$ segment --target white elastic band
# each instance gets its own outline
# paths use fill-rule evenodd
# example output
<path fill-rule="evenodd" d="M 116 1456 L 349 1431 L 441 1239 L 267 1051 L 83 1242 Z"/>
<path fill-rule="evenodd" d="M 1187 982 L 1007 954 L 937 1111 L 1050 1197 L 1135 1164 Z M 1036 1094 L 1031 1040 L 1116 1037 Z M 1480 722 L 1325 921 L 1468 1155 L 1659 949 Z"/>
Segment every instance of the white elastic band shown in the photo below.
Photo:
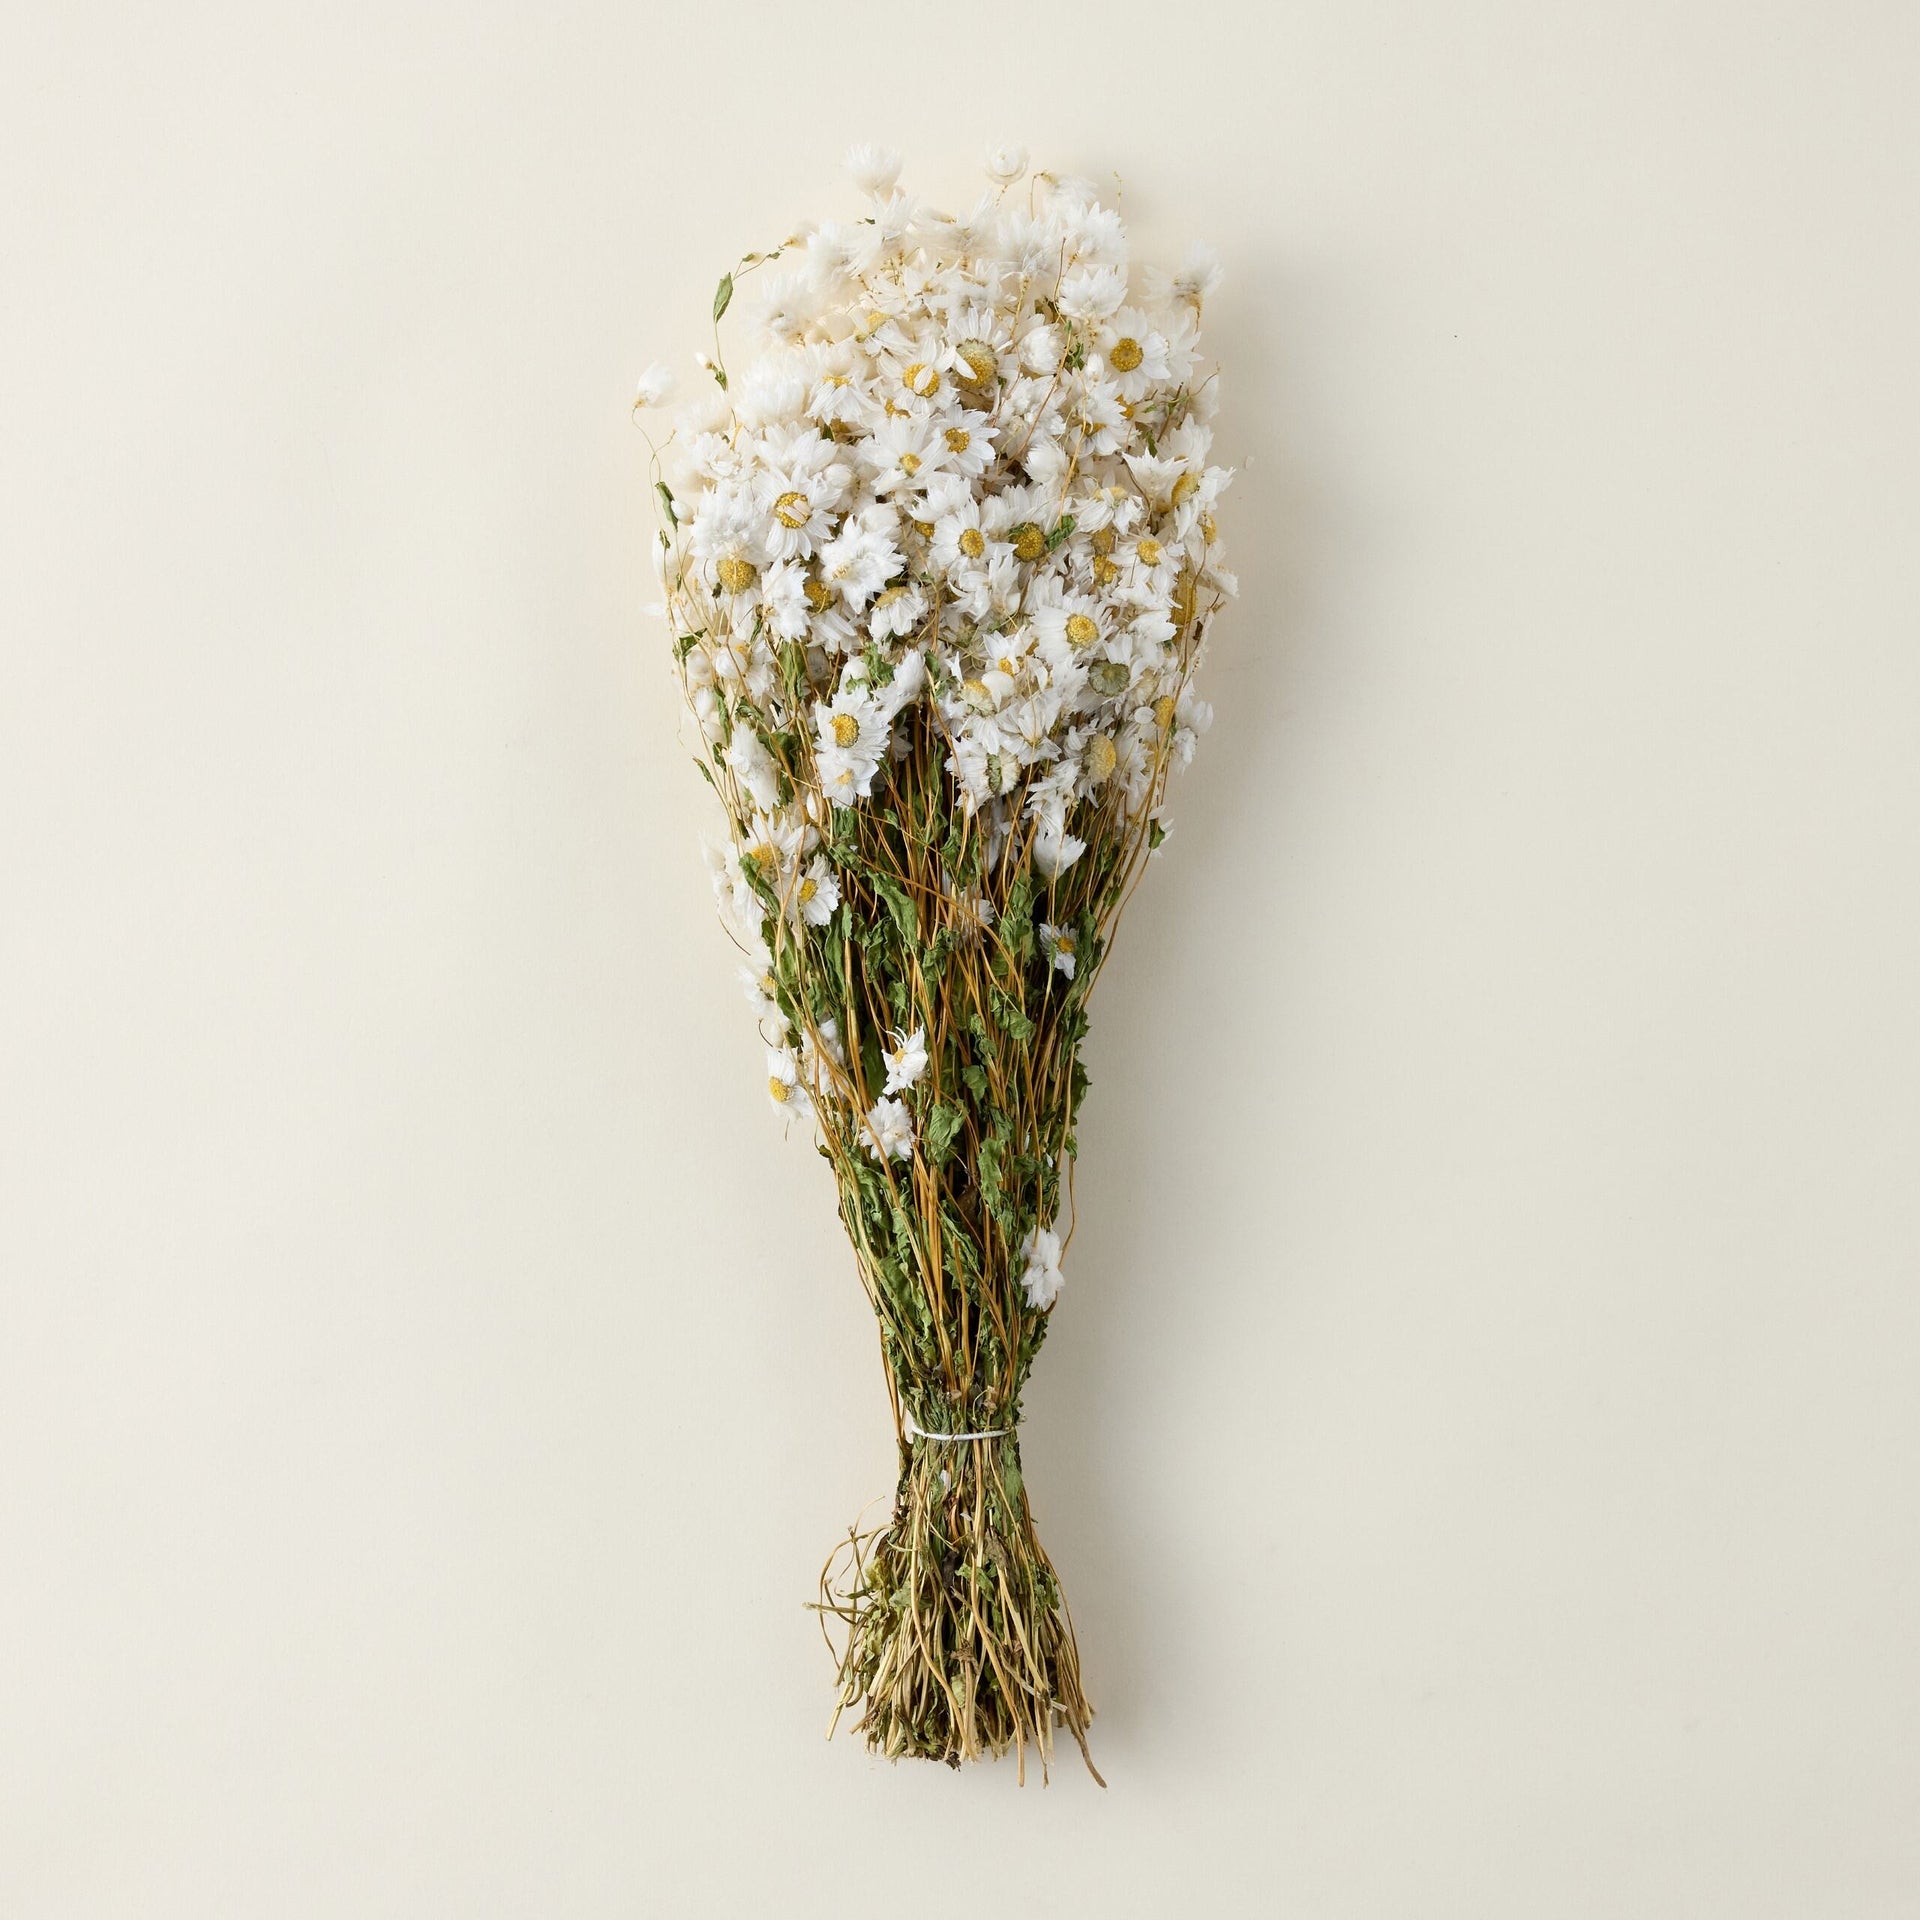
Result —
<path fill-rule="evenodd" d="M 903 1408 L 902 1413 L 906 1434 L 910 1437 L 926 1438 L 941 1441 L 971 1441 L 1004 1436 L 1014 1432 L 1012 1428 L 958 1433 L 933 1432 L 920 1427 L 910 1412 Z"/>

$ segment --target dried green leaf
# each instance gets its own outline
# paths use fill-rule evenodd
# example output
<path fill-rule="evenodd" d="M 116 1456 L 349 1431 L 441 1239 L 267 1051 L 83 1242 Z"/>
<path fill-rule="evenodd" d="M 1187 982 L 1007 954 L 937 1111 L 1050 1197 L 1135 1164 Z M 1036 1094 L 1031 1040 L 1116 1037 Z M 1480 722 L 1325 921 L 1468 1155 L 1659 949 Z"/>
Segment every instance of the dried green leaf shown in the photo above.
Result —
<path fill-rule="evenodd" d="M 955 1138 L 964 1122 L 964 1110 L 943 1102 L 935 1105 L 928 1116 L 924 1131 L 925 1148 L 928 1159 L 936 1165 L 943 1164 L 950 1152 Z"/>

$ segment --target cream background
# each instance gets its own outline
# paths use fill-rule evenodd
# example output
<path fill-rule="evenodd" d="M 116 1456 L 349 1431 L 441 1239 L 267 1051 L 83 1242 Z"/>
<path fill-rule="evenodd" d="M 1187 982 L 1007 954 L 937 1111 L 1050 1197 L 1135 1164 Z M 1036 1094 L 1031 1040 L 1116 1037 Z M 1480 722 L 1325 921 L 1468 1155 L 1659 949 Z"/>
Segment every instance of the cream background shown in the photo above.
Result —
<path fill-rule="evenodd" d="M 0 69 L 5 700 L 0 716 L 0 1913 L 11 1916 L 1114 1914 L 1898 1916 L 1920 1911 L 1920 1335 L 1917 493 L 1915 14 L 1893 3 L 1017 8 L 15 8 Z M 1030 1400 L 1029 1480 L 1076 1609 L 1111 1787 L 887 1768 L 822 1737 L 829 1670 L 803 1602 L 832 1538 L 890 1479 L 878 1361 L 817 1162 L 777 1136 L 696 850 L 705 793 L 677 752 L 659 630 L 643 621 L 644 458 L 624 407 L 647 358 L 691 353 L 720 267 L 844 199 L 839 149 L 868 132 L 908 148 L 914 183 L 956 198 L 990 139 L 1123 179 L 1143 256 L 1204 232 L 1233 268 L 1214 310 L 1244 605 L 1223 628 L 1209 689 L 1221 715 L 1100 995 L 1069 1290 Z"/>

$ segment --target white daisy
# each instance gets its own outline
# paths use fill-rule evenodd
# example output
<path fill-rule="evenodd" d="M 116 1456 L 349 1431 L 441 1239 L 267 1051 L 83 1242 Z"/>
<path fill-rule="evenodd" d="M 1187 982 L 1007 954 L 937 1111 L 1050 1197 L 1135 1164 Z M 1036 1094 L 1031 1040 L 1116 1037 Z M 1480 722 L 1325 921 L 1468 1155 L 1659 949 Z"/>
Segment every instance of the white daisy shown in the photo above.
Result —
<path fill-rule="evenodd" d="M 904 557 L 888 531 L 864 521 L 849 520 L 822 548 L 819 555 L 822 578 L 857 614 L 904 565 Z"/>
<path fill-rule="evenodd" d="M 881 1054 L 887 1070 L 884 1092 L 889 1095 L 903 1092 L 914 1086 L 924 1073 L 929 1063 L 925 1040 L 925 1028 L 920 1027 L 905 1035 L 893 1033 L 894 1049 Z"/>
<path fill-rule="evenodd" d="M 903 164 L 902 157 L 897 151 L 876 145 L 862 144 L 850 148 L 845 155 L 844 166 L 862 192 L 882 200 L 891 193 L 898 179 Z"/>
<path fill-rule="evenodd" d="M 1039 932 L 1043 947 L 1055 969 L 1071 979 L 1075 975 L 1077 960 L 1077 938 L 1070 929 L 1055 926 L 1050 923 L 1042 923 Z"/>
<path fill-rule="evenodd" d="M 773 974 L 771 954 L 763 943 L 757 943 L 738 970 L 738 976 L 749 1003 L 753 1007 L 757 1021 L 773 1020 L 785 1026 L 785 1017 L 776 998 L 776 982 Z"/>
<path fill-rule="evenodd" d="M 974 480 L 987 471 L 994 461 L 994 442 L 999 430 L 984 414 L 964 409 L 955 409 L 938 422 L 940 440 L 945 450 L 945 457 L 938 472 Z"/>
<path fill-rule="evenodd" d="M 1054 603 L 1035 606 L 1030 626 L 1036 643 L 1051 649 L 1064 649 L 1068 654 L 1092 647 L 1105 637 L 1106 610 L 1095 597 L 1085 594 L 1065 594 Z"/>
<path fill-rule="evenodd" d="M 769 627 L 784 640 L 804 640 L 810 635 L 815 608 L 809 590 L 811 583 L 804 565 L 794 561 L 780 561 L 768 568 L 762 582 L 762 604 Z"/>
<path fill-rule="evenodd" d="M 761 544 L 762 517 L 746 488 L 723 484 L 703 495 L 688 529 L 687 548 L 695 573 L 707 590 L 730 595 L 744 595 L 754 587 L 763 555 Z"/>
<path fill-rule="evenodd" d="M 1057 1298 L 1063 1283 L 1063 1276 L 1060 1265 L 1061 1241 L 1055 1232 L 1035 1226 L 1025 1237 L 1020 1250 L 1023 1266 L 1021 1284 L 1028 1306 L 1037 1311 L 1049 1311 Z"/>
<path fill-rule="evenodd" d="M 817 927 L 825 926 L 840 902 L 840 889 L 837 876 L 823 855 L 817 855 L 808 867 L 799 877 L 791 893 L 791 908 L 805 924 Z"/>
<path fill-rule="evenodd" d="M 894 1098 L 882 1098 L 868 1112 L 864 1124 L 866 1150 L 875 1159 L 910 1159 L 913 1151 L 914 1131 L 911 1113 L 902 1101 Z"/>
<path fill-rule="evenodd" d="M 1065 276 L 1060 284 L 1058 302 L 1062 312 L 1074 319 L 1083 320 L 1103 318 L 1118 309 L 1126 299 L 1127 277 L 1124 269 L 1116 266 L 1094 266 L 1081 268 Z"/>
<path fill-rule="evenodd" d="M 769 1098 L 785 1117 L 802 1119 L 812 1111 L 810 1095 L 800 1073 L 800 1067 L 791 1048 L 768 1049 L 766 1057 L 768 1078 L 767 1083 Z"/>
<path fill-rule="evenodd" d="M 985 160 L 986 175 L 996 186 L 1007 187 L 1018 181 L 1026 173 L 1029 162 L 1027 150 L 1024 146 L 1012 145 L 992 150 Z"/>
<path fill-rule="evenodd" d="M 928 555 L 934 567 L 944 573 L 960 572 L 966 575 L 986 565 L 989 555 L 989 539 L 982 525 L 980 504 L 970 491 L 943 494 Z"/>
<path fill-rule="evenodd" d="M 754 481 L 755 496 L 764 516 L 760 533 L 762 547 L 770 560 L 785 561 L 807 558 L 832 534 L 835 508 L 840 490 L 828 473 L 763 470 Z"/>
<path fill-rule="evenodd" d="M 923 490 L 929 480 L 952 458 L 936 420 L 903 412 L 882 417 L 869 436 L 860 443 L 857 451 L 870 477 L 869 484 L 878 496 Z"/>
<path fill-rule="evenodd" d="M 869 619 L 870 630 L 874 639 L 881 642 L 913 632 L 925 615 L 927 602 L 924 590 L 918 584 L 901 584 L 886 589 L 874 600 Z"/>
<path fill-rule="evenodd" d="M 745 726 L 736 726 L 724 756 L 725 762 L 753 798 L 755 806 L 770 811 L 778 801 L 778 773 L 758 733 Z"/>
<path fill-rule="evenodd" d="M 1169 380 L 1172 372 L 1167 338 L 1140 309 L 1123 306 L 1096 329 L 1096 343 L 1105 375 L 1114 384 L 1123 401 L 1138 402 L 1155 385 Z"/>
<path fill-rule="evenodd" d="M 817 1068 L 822 1057 L 843 1071 L 847 1064 L 844 1045 L 836 1018 L 829 1017 L 820 1021 L 816 1029 L 805 1036 L 803 1043 L 803 1063 Z"/>
<path fill-rule="evenodd" d="M 1189 246 L 1181 268 L 1172 281 L 1172 294 L 1197 308 L 1220 287 L 1225 276 L 1217 253 L 1205 243 L 1195 242 Z"/>
<path fill-rule="evenodd" d="M 873 778 L 890 745 L 890 721 L 863 682 L 856 682 L 836 693 L 831 703 L 815 706 L 816 769 L 822 790 L 834 805 L 845 806 L 870 795 Z"/>
<path fill-rule="evenodd" d="M 637 385 L 634 410 L 659 406 L 670 397 L 675 383 L 672 370 L 663 363 L 655 361 L 644 370 Z"/>

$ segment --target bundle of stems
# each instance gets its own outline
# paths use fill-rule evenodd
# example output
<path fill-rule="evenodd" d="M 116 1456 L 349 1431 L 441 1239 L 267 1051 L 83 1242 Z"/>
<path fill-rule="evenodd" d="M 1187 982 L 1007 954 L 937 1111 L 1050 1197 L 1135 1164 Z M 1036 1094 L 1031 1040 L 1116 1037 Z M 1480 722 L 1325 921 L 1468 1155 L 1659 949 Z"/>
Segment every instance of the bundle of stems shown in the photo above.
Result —
<path fill-rule="evenodd" d="M 896 744 L 867 805 L 818 809 L 820 838 L 837 878 L 840 902 L 822 927 L 793 911 L 801 867 L 758 852 L 751 838 L 761 814 L 727 761 L 725 729 L 703 745 L 701 762 L 738 836 L 742 873 L 767 910 L 771 993 L 820 1069 L 814 1108 L 862 1283 L 875 1312 L 901 1454 L 892 1514 L 875 1532 L 850 1535 L 822 1573 L 821 1618 L 840 1623 L 839 1702 L 876 1753 L 959 1762 L 1009 1751 L 1050 1761 L 1056 1728 L 1067 1729 L 1086 1758 L 1091 1709 L 1062 1587 L 1036 1533 L 1018 1446 L 1022 1394 L 1051 1320 L 1022 1287 L 1023 1243 L 1033 1223 L 1065 1215 L 1071 1240 L 1077 1114 L 1089 1080 L 1081 1056 L 1090 998 L 1120 917 L 1162 832 L 1153 808 L 1094 801 L 1074 823 L 1087 851 L 1063 872 L 1041 872 L 1017 789 L 999 817 L 1015 824 L 1001 836 L 955 795 L 938 707 L 919 700 L 903 709 Z M 918 1090 L 924 1121 L 910 1159 L 875 1154 L 866 1117 L 882 1095 L 886 1036 L 923 1028 L 928 1062 Z M 783 788 L 817 793 L 810 734 L 800 727 L 770 739 Z M 1190 671 L 1210 612 L 1188 596 L 1179 644 Z M 784 650 L 796 711 L 812 696 L 803 649 Z M 1170 767 L 1164 744 L 1150 776 L 1156 803 Z M 717 618 L 684 587 L 683 619 Z"/>

